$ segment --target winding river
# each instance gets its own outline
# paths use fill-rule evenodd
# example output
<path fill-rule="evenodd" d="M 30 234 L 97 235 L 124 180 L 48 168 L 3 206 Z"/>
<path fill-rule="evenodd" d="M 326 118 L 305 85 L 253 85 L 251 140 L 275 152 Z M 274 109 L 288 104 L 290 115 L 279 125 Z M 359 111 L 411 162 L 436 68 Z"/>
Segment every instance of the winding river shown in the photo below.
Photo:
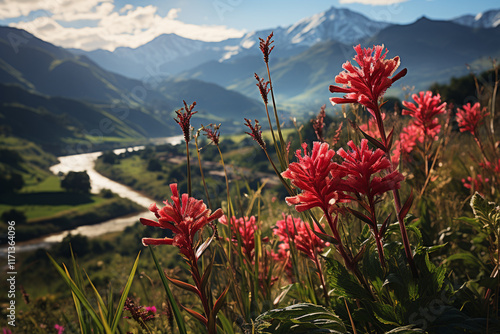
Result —
<path fill-rule="evenodd" d="M 60 163 L 49 168 L 55 174 L 62 173 L 66 173 L 70 171 L 87 171 L 91 184 L 93 193 L 97 193 L 102 189 L 107 189 L 146 208 L 155 201 L 121 184 L 111 180 L 98 173 L 94 168 L 95 162 L 102 152 L 83 153 L 82 154 L 58 157 Z M 118 232 L 137 222 L 140 217 L 145 217 L 146 211 L 139 214 L 116 218 L 98 224 L 81 226 L 71 230 L 57 233 L 34 240 L 16 243 L 16 252 L 23 252 L 37 249 L 50 247 L 52 244 L 60 242 L 69 234 L 78 234 L 89 237 L 94 237 L 111 232 Z M 169 143 L 174 145 L 180 143 L 183 137 L 183 136 L 168 137 L 155 142 Z M 115 154 L 119 154 L 129 150 L 140 150 L 145 146 L 137 146 L 113 150 Z M 6 254 L 6 247 L 2 247 L 0 254 L 1 257 Z"/>

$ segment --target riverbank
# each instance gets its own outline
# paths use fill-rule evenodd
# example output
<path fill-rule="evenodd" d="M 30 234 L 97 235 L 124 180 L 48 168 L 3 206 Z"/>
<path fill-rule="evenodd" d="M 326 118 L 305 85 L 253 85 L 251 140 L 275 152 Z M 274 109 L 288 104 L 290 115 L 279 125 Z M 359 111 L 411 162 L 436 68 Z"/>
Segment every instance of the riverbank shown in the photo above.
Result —
<path fill-rule="evenodd" d="M 126 186 L 110 180 L 94 170 L 95 161 L 103 152 L 93 152 L 69 156 L 58 157 L 59 163 L 49 168 L 54 175 L 48 176 L 42 181 L 21 193 L 1 199 L 0 209 L 5 212 L 13 209 L 23 214 L 26 219 L 20 219 L 16 227 L 16 241 L 20 242 L 17 251 L 30 250 L 47 247 L 51 244 L 59 242 L 68 234 L 79 234 L 89 237 L 93 237 L 110 232 L 118 232 L 135 223 L 146 212 L 147 208 L 154 200 L 137 192 Z M 90 195 L 66 193 L 60 187 L 60 180 L 56 175 L 65 174 L 71 171 L 86 171 L 89 176 L 92 188 Z M 157 139 L 162 143 L 178 143 L 182 136 Z M 142 149 L 142 146 L 114 150 L 115 154 Z"/>

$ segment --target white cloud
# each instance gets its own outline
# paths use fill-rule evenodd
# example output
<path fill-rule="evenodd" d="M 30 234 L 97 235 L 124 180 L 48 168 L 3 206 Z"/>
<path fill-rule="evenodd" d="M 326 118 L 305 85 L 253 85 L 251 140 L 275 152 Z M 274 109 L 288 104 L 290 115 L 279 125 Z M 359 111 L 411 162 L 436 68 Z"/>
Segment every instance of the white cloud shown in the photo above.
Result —
<path fill-rule="evenodd" d="M 179 13 L 182 10 L 179 8 L 173 8 L 168 12 L 167 17 L 168 19 L 172 19 L 172 20 L 177 18 Z"/>
<path fill-rule="evenodd" d="M 65 13 L 69 15 L 76 13 L 86 13 L 95 10 L 95 8 L 105 4 L 112 4 L 112 0 L 0 0 L 0 18 L 6 19 L 9 18 L 14 18 L 22 16 L 28 16 L 37 11 L 45 11 L 47 16 L 52 14 L 56 15 Z"/>
<path fill-rule="evenodd" d="M 44 0 L 15 0 L 17 4 L 21 3 L 21 6 L 4 6 L 8 2 L 13 0 L 0 0 L 0 15 L 9 8 L 17 7 L 16 11 L 12 10 L 7 14 L 14 18 L 20 15 L 28 15 L 29 20 L 12 23 L 9 25 L 26 30 L 41 39 L 66 48 L 78 48 L 86 50 L 91 50 L 99 48 L 113 51 L 116 47 L 125 46 L 135 48 L 150 41 L 159 35 L 167 33 L 174 33 L 183 37 L 208 41 L 218 41 L 233 37 L 239 37 L 243 35 L 243 31 L 215 25 L 203 26 L 185 23 L 177 19 L 180 12 L 180 8 L 172 8 L 164 17 L 157 13 L 158 8 L 152 5 L 141 7 L 127 4 L 117 12 L 111 0 Z M 75 28 L 62 23 L 70 23 L 83 20 L 92 20 L 94 25 Z M 48 11 L 46 15 L 30 18 L 28 7 L 32 10 L 36 8 Z M 56 2 L 57 6 L 49 5 Z"/>
<path fill-rule="evenodd" d="M 389 5 L 398 3 L 402 3 L 407 1 L 409 0 L 340 0 L 339 3 L 342 4 L 358 3 L 361 4 L 376 6 L 381 5 Z"/>

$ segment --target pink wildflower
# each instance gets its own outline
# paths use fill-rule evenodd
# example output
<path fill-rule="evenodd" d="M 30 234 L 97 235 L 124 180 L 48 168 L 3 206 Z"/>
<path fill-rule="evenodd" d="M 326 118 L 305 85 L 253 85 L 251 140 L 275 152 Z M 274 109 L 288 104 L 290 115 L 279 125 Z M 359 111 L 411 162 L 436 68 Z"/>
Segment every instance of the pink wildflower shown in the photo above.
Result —
<path fill-rule="evenodd" d="M 57 330 L 57 334 L 63 334 L 65 330 L 65 327 L 62 326 L 58 324 L 57 324 L 53 326 L 55 327 L 54 328 Z"/>
<path fill-rule="evenodd" d="M 332 204 L 347 201 L 349 197 L 342 193 L 343 185 L 342 174 L 338 174 L 338 166 L 333 163 L 332 159 L 335 154 L 334 150 L 330 149 L 327 143 L 314 142 L 311 154 L 307 154 L 307 144 L 302 145 L 304 152 L 303 156 L 300 150 L 295 151 L 298 162 L 291 163 L 286 171 L 282 172 L 283 177 L 291 180 L 292 184 L 303 191 L 298 195 L 286 198 L 286 202 L 290 205 L 295 205 L 295 209 L 300 212 L 316 207 L 322 208 L 325 213 L 328 212 Z"/>
<path fill-rule="evenodd" d="M 254 257 L 255 247 L 255 240 L 254 236 L 256 231 L 257 226 L 255 216 L 247 217 L 237 218 L 233 216 L 231 219 L 232 236 L 232 240 L 235 245 L 238 245 L 237 235 L 239 235 L 241 239 L 241 244 L 238 246 L 241 247 L 242 251 L 251 261 Z M 225 225 L 228 225 L 227 218 L 224 214 L 219 220 L 219 222 Z"/>
<path fill-rule="evenodd" d="M 469 131 L 472 135 L 476 136 L 477 129 L 482 122 L 489 114 L 486 110 L 486 106 L 481 109 L 479 101 L 472 106 L 468 103 L 462 107 L 464 109 L 457 108 L 457 121 L 461 132 Z"/>
<path fill-rule="evenodd" d="M 373 48 L 368 48 L 362 49 L 360 45 L 353 47 L 357 55 L 353 58 L 360 67 L 353 66 L 349 60 L 342 65 L 345 71 L 339 73 L 335 78 L 335 82 L 343 87 L 332 85 L 330 87 L 330 92 L 335 93 L 347 93 L 344 97 L 340 98 L 336 97 L 330 98 L 331 104 L 352 103 L 359 103 L 365 106 L 374 117 L 377 110 L 379 101 L 383 96 L 387 89 L 396 81 L 405 76 L 407 72 L 406 68 L 402 70 L 391 78 L 400 64 L 400 58 L 397 56 L 392 59 L 384 59 L 388 51 L 383 52 L 384 46 L 382 45 L 373 46 Z"/>
<path fill-rule="evenodd" d="M 312 260 L 315 261 L 318 253 L 321 253 L 324 248 L 329 246 L 329 243 L 322 240 L 314 234 L 308 224 L 304 223 L 300 218 L 294 218 L 288 215 L 284 219 L 277 222 L 273 232 L 273 234 L 278 236 L 280 241 L 284 243 L 285 249 L 289 249 L 290 241 L 293 241 L 297 249 L 302 252 Z M 315 224 L 315 231 L 320 232 L 319 228 Z"/>
<path fill-rule="evenodd" d="M 416 126 L 421 128 L 427 138 L 434 138 L 439 133 L 441 126 L 436 116 L 446 112 L 446 103 L 441 103 L 441 98 L 439 94 L 433 97 L 432 92 L 428 91 L 426 92 L 420 92 L 419 95 L 413 93 L 412 97 L 416 103 L 404 101 L 401 103 L 408 109 L 403 109 L 402 114 L 405 115 L 409 115 L 414 118 L 414 123 Z"/>
<path fill-rule="evenodd" d="M 181 253 L 188 259 L 192 260 L 195 259 L 194 249 L 195 243 L 194 239 L 197 232 L 209 223 L 221 217 L 223 213 L 221 209 L 218 209 L 213 213 L 208 209 L 202 200 L 198 200 L 185 194 L 180 197 L 177 188 L 177 184 L 171 184 L 170 188 L 172 192 L 172 203 L 164 201 L 165 206 L 159 210 L 155 203 L 150 206 L 149 210 L 154 213 L 158 221 L 142 218 L 139 220 L 143 225 L 157 227 L 170 230 L 175 234 L 173 238 L 143 238 L 142 241 L 145 246 L 150 245 L 160 245 L 162 244 L 173 245 L 179 248 Z"/>
<path fill-rule="evenodd" d="M 146 306 L 145 309 L 146 312 L 151 312 L 149 313 L 156 314 L 157 312 L 157 310 L 155 306 Z"/>

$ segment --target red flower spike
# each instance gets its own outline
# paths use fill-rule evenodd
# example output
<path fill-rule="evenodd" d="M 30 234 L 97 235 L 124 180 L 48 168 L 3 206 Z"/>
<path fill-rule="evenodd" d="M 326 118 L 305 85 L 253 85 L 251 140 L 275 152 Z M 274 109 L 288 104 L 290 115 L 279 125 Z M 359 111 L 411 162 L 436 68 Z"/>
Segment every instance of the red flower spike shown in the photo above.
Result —
<path fill-rule="evenodd" d="M 483 120 L 490 114 L 486 111 L 486 107 L 480 108 L 480 103 L 476 102 L 472 107 L 470 103 L 468 103 L 462 107 L 464 109 L 457 108 L 457 113 L 456 117 L 461 132 L 469 131 L 474 137 L 478 129 Z"/>
<path fill-rule="evenodd" d="M 347 175 L 346 184 L 350 191 L 356 193 L 373 197 L 380 195 L 388 191 L 400 188 L 400 182 L 405 179 L 402 174 L 397 171 L 394 171 L 382 177 L 374 175 L 383 171 L 391 169 L 391 165 L 384 151 L 380 149 L 373 151 L 368 147 L 368 140 L 362 138 L 360 147 L 358 147 L 350 140 L 347 145 L 353 150 L 347 153 L 342 147 L 336 153 L 345 159 L 339 167 Z"/>
<path fill-rule="evenodd" d="M 206 136 L 217 146 L 219 144 L 220 130 L 221 124 L 217 125 L 213 124 L 209 124 L 208 127 L 203 127 L 203 124 L 202 127 L 202 131 L 204 131 Z"/>
<path fill-rule="evenodd" d="M 274 48 L 274 46 L 270 47 L 271 45 L 274 41 L 270 39 L 273 37 L 273 33 L 272 31 L 265 41 L 261 38 L 259 38 L 260 42 L 260 49 L 263 54 L 265 63 L 267 64 L 269 61 L 269 55 Z"/>
<path fill-rule="evenodd" d="M 326 116 L 325 110 L 327 105 L 323 105 L 320 110 L 319 114 L 317 115 L 316 119 L 310 120 L 313 124 L 313 128 L 316 134 L 317 138 L 320 142 L 324 142 L 325 141 L 323 135 L 324 124 L 324 120 Z"/>
<path fill-rule="evenodd" d="M 176 111 L 177 116 L 174 120 L 179 124 L 183 132 L 184 138 L 186 142 L 189 142 L 191 138 L 191 127 L 190 120 L 192 116 L 193 115 L 197 113 L 192 111 L 194 108 L 197 102 L 193 102 L 189 107 L 185 101 L 183 101 L 185 107 L 180 109 Z"/>
<path fill-rule="evenodd" d="M 405 68 L 397 74 L 390 78 L 394 73 L 401 63 L 398 55 L 392 59 L 384 59 L 388 51 L 383 52 L 384 46 L 382 45 L 373 46 L 373 48 L 368 48 L 362 49 L 360 45 L 353 47 L 357 54 L 354 58 L 359 67 L 353 66 L 350 60 L 343 64 L 344 71 L 339 73 L 335 78 L 335 82 L 343 86 L 339 86 L 331 85 L 329 88 L 331 93 L 345 93 L 345 97 L 339 98 L 335 97 L 330 99 L 332 104 L 353 103 L 359 103 L 365 106 L 371 114 L 376 118 L 375 113 L 378 109 L 378 103 L 388 88 L 396 81 L 406 75 L 407 71 Z"/>
<path fill-rule="evenodd" d="M 170 184 L 172 194 L 171 198 L 172 204 L 165 200 L 163 208 L 158 209 L 156 205 L 151 205 L 150 210 L 158 217 L 158 222 L 143 218 L 139 221 L 144 225 L 158 227 L 170 230 L 174 233 L 174 238 L 143 238 L 143 245 L 158 245 L 162 244 L 173 245 L 179 248 L 180 252 L 189 260 L 195 260 L 195 236 L 198 231 L 211 222 L 219 218 L 223 215 L 222 210 L 218 209 L 213 213 L 208 209 L 202 200 L 198 200 L 185 194 L 180 197 L 177 188 L 177 184 Z"/>
<path fill-rule="evenodd" d="M 316 207 L 321 207 L 326 214 L 335 203 L 346 202 L 351 198 L 342 192 L 345 188 L 342 178 L 345 174 L 340 173 L 337 165 L 333 163 L 332 159 L 335 154 L 334 150 L 330 149 L 327 143 L 314 142 L 311 154 L 307 154 L 307 144 L 302 145 L 304 152 L 303 156 L 300 150 L 295 151 L 298 162 L 290 164 L 287 170 L 282 173 L 283 177 L 291 180 L 292 184 L 302 190 L 302 193 L 295 196 L 286 198 L 286 202 L 290 205 L 295 205 L 295 209 L 300 212 Z"/>
<path fill-rule="evenodd" d="M 256 72 L 255 74 L 254 72 L 255 77 L 259 83 L 256 84 L 258 87 L 262 98 L 266 106 L 268 103 L 268 93 L 270 92 L 270 88 L 268 88 L 268 87 L 270 83 L 269 81 L 264 81 L 264 79 L 259 77 Z"/>
<path fill-rule="evenodd" d="M 251 120 L 244 118 L 246 122 L 245 125 L 252 131 L 250 132 L 244 132 L 247 134 L 251 136 L 259 145 L 262 149 L 266 149 L 266 145 L 264 139 L 262 138 L 262 134 L 261 127 L 257 119 L 255 119 L 255 126 L 252 126 L 252 124 Z"/>
<path fill-rule="evenodd" d="M 422 129 L 424 135 L 431 139 L 433 139 L 439 132 L 441 127 L 436 116 L 446 112 L 446 103 L 441 103 L 441 98 L 439 94 L 433 96 L 431 91 L 421 92 L 418 95 L 413 93 L 412 97 L 416 104 L 405 101 L 402 102 L 405 108 L 402 112 L 403 115 L 409 115 L 414 118 L 414 124 Z"/>

